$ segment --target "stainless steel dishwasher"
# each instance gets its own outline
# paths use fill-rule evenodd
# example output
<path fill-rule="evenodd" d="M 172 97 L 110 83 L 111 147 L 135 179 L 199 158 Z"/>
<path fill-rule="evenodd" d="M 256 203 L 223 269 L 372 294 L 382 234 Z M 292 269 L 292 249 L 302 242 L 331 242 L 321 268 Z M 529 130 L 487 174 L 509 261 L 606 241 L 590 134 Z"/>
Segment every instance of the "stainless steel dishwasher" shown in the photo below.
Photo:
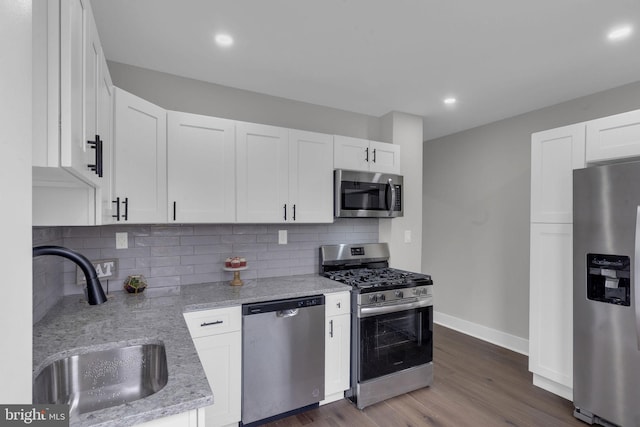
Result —
<path fill-rule="evenodd" d="M 314 405 L 324 398 L 324 333 L 325 305 L 324 296 L 313 296 L 243 305 L 242 413 L 242 425 L 248 425 Z"/>

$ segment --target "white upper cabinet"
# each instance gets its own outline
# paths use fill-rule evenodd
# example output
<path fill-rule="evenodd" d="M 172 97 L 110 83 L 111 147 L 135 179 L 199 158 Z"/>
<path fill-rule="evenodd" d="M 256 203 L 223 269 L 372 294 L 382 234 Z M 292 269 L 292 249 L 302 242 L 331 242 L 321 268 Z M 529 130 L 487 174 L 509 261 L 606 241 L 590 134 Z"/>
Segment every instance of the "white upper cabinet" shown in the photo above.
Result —
<path fill-rule="evenodd" d="M 288 167 L 289 157 L 288 130 L 284 128 L 241 122 L 236 123 L 237 175 L 237 222 L 266 223 L 277 223 L 286 221 L 293 214 L 288 198 Z"/>
<path fill-rule="evenodd" d="M 290 220 L 295 222 L 318 223 L 328 223 L 333 221 L 333 136 L 324 134 L 294 130 L 289 130 L 289 203 L 292 208 Z"/>
<path fill-rule="evenodd" d="M 56 1 L 36 0 L 33 5 L 34 33 L 33 48 L 34 56 L 34 124 L 33 167 L 62 167 L 91 186 L 98 187 L 105 181 L 98 174 L 98 150 L 88 141 L 95 141 L 103 122 L 110 119 L 100 115 L 99 107 L 102 94 L 100 86 L 100 76 L 108 73 L 89 0 L 64 0 Z"/>
<path fill-rule="evenodd" d="M 102 55 L 98 78 L 97 133 L 100 137 L 102 142 L 101 164 L 103 179 L 99 189 L 97 189 L 98 201 L 102 206 L 97 206 L 96 215 L 96 224 L 107 224 L 112 223 L 115 219 L 112 215 L 114 214 L 113 177 L 113 122 L 114 100 L 114 89 L 107 65 L 105 57 Z"/>
<path fill-rule="evenodd" d="M 115 94 L 114 143 L 113 164 L 114 206 L 116 210 L 116 221 L 132 223 L 167 223 L 167 172 L 166 110 L 160 107 L 116 87 Z"/>
<path fill-rule="evenodd" d="M 609 162 L 623 159 L 636 158 L 640 157 L 640 109 L 587 122 L 587 135 L 586 162 L 590 163 Z"/>
<path fill-rule="evenodd" d="M 372 172 L 378 172 L 385 173 L 400 174 L 400 146 L 398 145 L 382 142 L 370 141 L 370 155 L 369 170 Z"/>
<path fill-rule="evenodd" d="M 532 135 L 531 174 L 531 222 L 544 223 L 572 223 L 572 182 L 573 170 L 585 167 L 585 123 L 578 124 L 536 133 Z"/>
<path fill-rule="evenodd" d="M 33 59 L 34 63 L 33 90 L 34 122 L 33 127 L 34 204 L 46 208 L 44 212 L 34 212 L 34 225 L 92 225 L 108 223 L 109 212 L 104 202 L 109 196 L 111 181 L 108 164 L 112 141 L 113 88 L 90 5 L 89 0 L 60 0 L 56 1 L 36 0 L 33 4 Z M 50 206 L 51 199 L 61 201 Z M 96 134 L 101 142 L 97 143 Z"/>
<path fill-rule="evenodd" d="M 400 173 L 400 146 L 381 142 L 371 141 L 364 139 L 335 135 L 334 138 L 334 167 L 337 169 L 343 169 L 398 174 Z"/>
<path fill-rule="evenodd" d="M 80 177 L 98 186 L 102 185 L 101 180 L 94 168 L 88 165 L 96 165 L 97 156 L 96 151 L 88 142 L 95 141 L 98 120 L 99 71 L 103 54 L 89 0 L 62 0 L 60 8 L 60 128 L 60 158 L 61 166 L 70 168 L 73 173 L 78 173 Z"/>
<path fill-rule="evenodd" d="M 237 182 L 237 222 L 266 223 L 303 222 L 312 223 L 333 221 L 332 197 L 333 193 L 333 137 L 329 135 L 256 124 L 237 122 L 236 128 Z"/>
<path fill-rule="evenodd" d="M 179 112 L 169 111 L 167 115 L 168 125 L 167 143 L 168 147 L 168 180 L 169 222 L 188 223 L 235 222 L 235 121 Z"/>

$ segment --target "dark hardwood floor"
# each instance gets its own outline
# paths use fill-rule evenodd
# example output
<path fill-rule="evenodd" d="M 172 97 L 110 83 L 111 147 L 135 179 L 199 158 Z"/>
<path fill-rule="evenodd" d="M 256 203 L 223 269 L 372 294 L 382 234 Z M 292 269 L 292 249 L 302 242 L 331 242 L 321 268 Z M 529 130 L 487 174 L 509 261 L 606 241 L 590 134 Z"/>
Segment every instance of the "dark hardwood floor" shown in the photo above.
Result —
<path fill-rule="evenodd" d="M 572 426 L 583 427 L 587 425 L 572 417 L 573 403 L 532 385 L 532 375 L 528 370 L 528 357 L 437 325 L 434 328 L 434 383 L 431 387 L 422 389 L 375 404 L 360 411 L 346 400 L 331 403 L 310 411 L 267 424 L 271 427 L 377 427 L 404 426 L 408 427 L 427 426 L 441 427 L 488 426 L 522 426 L 549 427 Z"/>

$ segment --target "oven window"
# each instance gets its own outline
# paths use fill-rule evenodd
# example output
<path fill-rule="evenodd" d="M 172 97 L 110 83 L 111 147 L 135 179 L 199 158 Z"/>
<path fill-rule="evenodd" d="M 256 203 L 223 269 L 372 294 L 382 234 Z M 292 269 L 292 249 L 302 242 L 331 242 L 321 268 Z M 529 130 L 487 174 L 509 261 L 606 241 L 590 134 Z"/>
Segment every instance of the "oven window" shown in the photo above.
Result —
<path fill-rule="evenodd" d="M 360 362 L 358 376 L 358 381 L 365 381 L 432 361 L 433 344 L 432 339 L 432 306 L 375 316 L 360 319 Z"/>

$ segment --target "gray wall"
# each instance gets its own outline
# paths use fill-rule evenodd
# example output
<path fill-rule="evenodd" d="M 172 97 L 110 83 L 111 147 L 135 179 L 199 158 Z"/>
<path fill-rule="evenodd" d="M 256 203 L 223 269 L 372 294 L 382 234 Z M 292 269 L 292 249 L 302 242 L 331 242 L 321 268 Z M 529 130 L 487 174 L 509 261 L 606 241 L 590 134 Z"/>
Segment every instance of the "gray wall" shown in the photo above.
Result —
<path fill-rule="evenodd" d="M 380 126 L 379 119 L 375 117 L 346 111 L 223 86 L 115 62 L 109 62 L 108 65 L 114 85 L 167 109 L 264 124 L 318 132 L 379 140 Z"/>
<path fill-rule="evenodd" d="M 425 142 L 424 150 L 423 195 L 423 252 L 422 271 L 432 273 L 435 284 L 435 301 L 436 311 L 519 337 L 528 339 L 529 285 L 530 159 L 530 139 L 531 133 L 640 108 L 640 81 L 542 109 L 445 137 Z"/>

